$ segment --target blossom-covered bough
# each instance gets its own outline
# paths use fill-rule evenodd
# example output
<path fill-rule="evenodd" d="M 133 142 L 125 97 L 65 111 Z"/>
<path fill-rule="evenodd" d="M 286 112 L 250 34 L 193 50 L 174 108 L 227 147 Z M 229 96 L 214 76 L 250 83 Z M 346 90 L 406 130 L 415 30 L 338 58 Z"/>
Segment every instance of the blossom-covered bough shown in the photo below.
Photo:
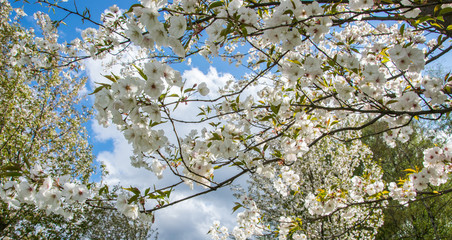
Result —
<path fill-rule="evenodd" d="M 409 124 L 414 121 L 436 121 L 452 111 L 450 78 L 438 79 L 422 73 L 425 66 L 439 59 L 444 59 L 452 48 L 451 1 L 380 1 L 364 0 L 342 1 L 202 1 L 184 0 L 171 2 L 143 0 L 124 11 L 113 5 L 104 13 L 98 29 L 88 28 L 78 46 L 96 60 L 108 57 L 107 70 L 116 64 L 122 64 L 121 73 L 104 76 L 112 82 L 100 85 L 94 92 L 97 120 L 103 125 L 115 124 L 133 147 L 132 165 L 153 171 L 160 179 L 167 172 L 176 175 L 181 180 L 159 190 L 127 188 L 135 195 L 131 198 L 118 197 L 117 209 L 130 217 L 147 216 L 158 210 L 229 185 L 244 174 L 268 180 L 263 189 L 275 188 L 278 192 L 263 196 L 270 198 L 292 198 L 293 206 L 274 206 L 294 211 L 282 211 L 278 219 L 264 220 L 257 205 L 244 194 L 243 201 L 236 208 L 244 207 L 244 211 L 237 216 L 238 224 L 231 232 L 217 224 L 210 229 L 213 238 L 225 238 L 231 233 L 238 239 L 269 233 L 278 235 L 280 239 L 291 238 L 295 239 L 328 237 L 371 238 L 382 223 L 381 209 L 391 199 L 407 204 L 426 195 L 440 197 L 452 190 L 437 191 L 433 190 L 448 180 L 451 169 L 451 144 L 424 150 L 425 163 L 400 181 L 387 183 L 381 180 L 382 172 L 377 163 L 370 160 L 371 152 L 360 142 L 361 130 L 383 121 L 387 127 L 380 132 L 388 145 L 394 146 L 396 141 L 407 142 L 412 131 Z M 247 69 L 246 73 L 215 89 L 202 81 L 189 86 L 176 66 L 200 54 L 210 62 L 222 60 Z M 182 199 L 169 200 L 171 190 L 183 184 L 204 186 L 204 190 Z M 57 2 L 40 0 L 45 5 L 89 19 L 88 14 L 69 9 Z M 199 115 L 185 117 L 177 113 L 182 105 L 199 107 Z M 215 179 L 216 173 L 227 170 L 230 175 L 223 179 Z M 194 129 L 184 137 L 179 131 L 187 126 Z M 264 222 L 272 222 L 277 226 L 267 227 Z M 101 203 L 102 196 L 96 196 L 97 202 Z"/>

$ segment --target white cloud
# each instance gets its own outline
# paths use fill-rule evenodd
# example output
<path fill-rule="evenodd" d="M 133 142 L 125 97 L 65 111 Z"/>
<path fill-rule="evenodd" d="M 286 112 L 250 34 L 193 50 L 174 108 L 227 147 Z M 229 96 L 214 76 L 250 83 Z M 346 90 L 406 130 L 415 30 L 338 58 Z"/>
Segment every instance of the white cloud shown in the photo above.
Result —
<path fill-rule="evenodd" d="M 86 70 L 88 75 L 89 81 L 89 85 L 91 89 L 94 89 L 96 84 L 94 83 L 112 83 L 107 79 L 102 75 L 107 75 L 107 72 L 103 71 L 104 67 L 103 68 L 102 63 L 103 61 L 98 60 L 94 60 L 90 58 L 85 61 Z M 104 61 L 106 62 L 112 60 L 107 57 Z M 115 74 L 119 72 L 114 70 Z M 119 68 L 113 68 L 117 70 Z"/>
<path fill-rule="evenodd" d="M 232 211 L 232 201 L 227 201 L 232 197 L 230 191 L 228 189 L 224 189 L 214 193 L 217 195 L 214 199 L 209 196 L 203 197 L 199 197 L 185 201 L 179 204 L 160 210 L 156 214 L 156 222 L 155 226 L 159 229 L 159 239 L 183 239 L 188 240 L 209 239 L 207 233 L 214 220 L 221 220 L 221 223 L 231 229 L 234 224 L 235 218 L 231 213 Z M 180 198 L 187 196 L 186 194 L 194 194 L 191 192 L 187 192 L 184 194 L 175 194 L 175 197 Z"/>
<path fill-rule="evenodd" d="M 235 79 L 232 75 L 227 73 L 225 74 L 219 74 L 215 67 L 211 66 L 206 75 L 197 68 L 193 68 L 189 70 L 184 71 L 183 76 L 186 81 L 185 87 L 190 87 L 194 84 L 199 84 L 205 82 L 210 91 L 209 95 L 206 96 L 209 98 L 214 98 L 219 96 L 217 89 L 224 86 L 228 80 Z"/>
<path fill-rule="evenodd" d="M 89 98 L 87 97 L 90 92 L 88 90 L 86 86 L 83 86 L 80 90 L 78 94 L 79 97 L 84 98 Z"/>
<path fill-rule="evenodd" d="M 99 125 L 96 121 L 92 121 L 92 128 L 94 132 L 94 136 L 97 141 L 111 143 L 113 144 L 112 151 L 102 151 L 98 153 L 97 160 L 105 165 L 106 169 L 109 174 L 104 179 L 105 183 L 111 185 L 120 184 L 124 186 L 136 185 L 138 183 L 142 183 L 156 181 L 156 179 L 153 173 L 142 169 L 133 168 L 130 163 L 130 157 L 132 154 L 132 146 L 128 144 L 122 133 L 112 126 L 105 128 Z M 138 187 L 144 187 L 143 185 Z"/>
<path fill-rule="evenodd" d="M 158 229 L 160 239 L 208 239 L 207 233 L 213 221 L 218 220 L 231 229 L 236 218 L 231 214 L 234 200 L 230 189 L 226 188 L 203 196 L 194 198 L 156 212 L 156 222 L 154 226 Z M 107 150 L 100 150 L 96 160 L 104 163 L 109 174 L 103 180 L 108 184 L 120 184 L 125 187 L 134 186 L 143 189 L 155 185 L 159 187 L 173 183 L 177 180 L 168 169 L 164 171 L 165 177 L 159 181 L 152 172 L 142 169 L 138 169 L 131 166 L 129 158 L 133 151 L 131 146 L 120 131 L 114 126 L 103 128 L 93 119 L 92 126 L 94 140 L 98 143 L 111 143 L 112 147 Z M 216 69 L 211 67 L 206 75 L 196 68 L 184 72 L 183 76 L 187 81 L 187 86 L 205 81 L 211 92 L 207 97 L 212 98 L 218 95 L 217 88 L 224 85 L 228 80 L 232 79 L 232 75 L 218 73 Z M 87 65 L 87 70 L 91 86 L 96 82 L 103 82 L 107 81 L 102 75 L 107 73 L 102 72 L 102 65 L 100 61 L 88 60 Z M 198 108 L 203 103 L 191 103 L 187 105 L 181 103 L 173 117 L 184 119 L 193 119 L 198 112 Z M 196 193 L 198 188 L 191 192 L 188 186 L 184 185 L 173 192 L 172 199 L 178 199 Z M 196 125 L 178 124 L 178 130 L 181 137 L 187 134 L 194 128 L 200 129 L 206 125 L 200 124 Z M 233 173 L 233 169 L 225 169 L 217 177 L 223 176 Z M 168 135 L 172 130 L 166 129 Z M 173 135 L 170 140 L 176 140 Z"/>

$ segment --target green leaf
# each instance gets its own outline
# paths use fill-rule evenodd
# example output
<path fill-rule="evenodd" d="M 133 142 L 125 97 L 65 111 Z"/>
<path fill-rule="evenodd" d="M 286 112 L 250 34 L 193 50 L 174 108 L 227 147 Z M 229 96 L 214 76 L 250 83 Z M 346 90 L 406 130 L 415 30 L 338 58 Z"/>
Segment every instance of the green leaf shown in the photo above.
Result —
<path fill-rule="evenodd" d="M 444 78 L 444 82 L 448 83 L 448 82 L 452 81 L 452 79 L 451 72 L 450 72 L 446 74 Z"/>
<path fill-rule="evenodd" d="M 158 197 L 159 196 L 152 194 L 154 193 L 151 193 L 147 195 L 149 199 L 157 199 Z"/>
<path fill-rule="evenodd" d="M 3 165 L 2 170 L 7 171 L 21 171 L 21 166 L 20 164 L 12 163 L 11 164 L 11 165 L 4 166 Z"/>
<path fill-rule="evenodd" d="M 266 115 L 268 116 L 266 116 L 259 120 L 262 121 L 267 121 L 273 118 L 271 117 L 273 116 Z"/>
<path fill-rule="evenodd" d="M 442 43 L 442 38 L 443 40 L 442 35 L 439 35 L 437 39 L 437 43 Z"/>
<path fill-rule="evenodd" d="M 434 9 L 434 14 L 436 14 L 440 11 L 441 7 L 441 5 L 436 5 Z"/>
<path fill-rule="evenodd" d="M 442 16 L 452 12 L 452 7 L 446 7 L 448 8 L 444 8 L 439 12 L 439 16 Z"/>
<path fill-rule="evenodd" d="M 289 9 L 283 12 L 285 13 L 282 14 L 287 15 L 293 15 L 293 11 L 290 9 Z"/>
<path fill-rule="evenodd" d="M 246 37 L 248 34 L 246 26 L 242 25 L 241 28 L 242 33 L 243 37 Z"/>
<path fill-rule="evenodd" d="M 22 173 L 18 172 L 2 172 L 4 173 L 0 173 L 1 176 L 11 177 L 22 176 Z"/>
<path fill-rule="evenodd" d="M 400 29 L 400 35 L 402 35 L 403 36 L 405 28 L 405 24 L 403 24 Z"/>
<path fill-rule="evenodd" d="M 93 91 L 93 92 L 88 95 L 93 95 L 100 91 L 104 88 L 106 87 L 103 85 L 98 87 Z"/>
<path fill-rule="evenodd" d="M 156 122 L 150 121 L 150 122 L 149 126 L 152 127 L 162 124 L 168 122 L 166 121 Z"/>
<path fill-rule="evenodd" d="M 209 122 L 208 124 L 216 128 L 221 124 L 220 122 L 216 123 L 212 122 Z"/>
<path fill-rule="evenodd" d="M 381 63 L 385 63 L 390 61 L 390 59 L 388 57 L 384 56 L 381 62 Z"/>
<path fill-rule="evenodd" d="M 229 34 L 230 30 L 229 28 L 227 28 L 223 29 L 220 33 L 220 37 L 221 36 L 225 37 Z"/>
<path fill-rule="evenodd" d="M 172 187 L 171 189 L 163 192 L 165 196 L 165 197 L 169 198 L 172 191 L 173 191 Z"/>
<path fill-rule="evenodd" d="M 147 80 L 147 78 L 146 74 L 144 74 L 143 70 L 135 65 L 133 63 L 133 65 L 137 70 L 142 78 L 145 80 Z"/>
<path fill-rule="evenodd" d="M 193 91 L 195 91 L 195 89 L 193 88 L 187 88 L 189 89 L 185 89 L 184 92 L 185 93 Z"/>
<path fill-rule="evenodd" d="M 136 201 L 137 201 L 139 195 L 135 195 L 133 196 L 128 200 L 128 204 L 130 204 Z"/>
<path fill-rule="evenodd" d="M 337 120 L 335 120 L 331 122 L 330 126 L 332 126 L 340 122 Z"/>
<path fill-rule="evenodd" d="M 294 63 L 301 66 L 302 64 L 297 60 L 295 60 L 287 59 L 287 61 Z"/>
<path fill-rule="evenodd" d="M 116 78 L 111 75 L 103 75 L 104 77 L 111 81 L 116 83 L 117 82 Z"/>
<path fill-rule="evenodd" d="M 224 5 L 224 2 L 222 1 L 218 1 L 211 3 L 208 8 L 208 10 L 210 10 L 214 8 L 219 7 Z"/>
<path fill-rule="evenodd" d="M 428 16 L 424 16 L 422 17 L 421 17 L 415 21 L 415 25 L 417 25 L 426 21 L 434 20 L 432 17 Z"/>
<path fill-rule="evenodd" d="M 83 11 L 82 16 L 85 18 L 89 18 L 87 19 L 91 18 L 91 16 L 90 12 L 88 8 L 87 8 Z"/>
<path fill-rule="evenodd" d="M 140 193 L 139 189 L 135 187 L 131 187 L 129 188 L 122 188 L 125 190 L 133 192 L 135 195 L 139 195 Z"/>
<path fill-rule="evenodd" d="M 443 28 L 443 26 L 437 23 L 431 23 L 431 25 L 441 29 Z"/>
<path fill-rule="evenodd" d="M 133 12 L 133 8 L 135 7 L 139 7 L 144 8 L 144 6 L 140 4 L 133 4 L 126 13 Z"/>
<path fill-rule="evenodd" d="M 233 213 L 239 209 L 239 208 L 243 207 L 243 205 L 237 202 L 234 203 L 237 205 L 234 206 L 232 210 L 233 210 L 232 213 Z"/>
<path fill-rule="evenodd" d="M 212 133 L 213 137 L 208 140 L 222 140 L 222 137 L 217 133 L 214 132 Z"/>
<path fill-rule="evenodd" d="M 280 110 L 281 104 L 277 106 L 271 105 L 270 108 L 272 111 L 273 112 L 276 114 L 278 114 L 279 110 Z"/>
<path fill-rule="evenodd" d="M 109 192 L 108 185 L 105 185 L 105 186 L 99 189 L 99 195 L 102 195 L 104 193 L 108 193 Z"/>

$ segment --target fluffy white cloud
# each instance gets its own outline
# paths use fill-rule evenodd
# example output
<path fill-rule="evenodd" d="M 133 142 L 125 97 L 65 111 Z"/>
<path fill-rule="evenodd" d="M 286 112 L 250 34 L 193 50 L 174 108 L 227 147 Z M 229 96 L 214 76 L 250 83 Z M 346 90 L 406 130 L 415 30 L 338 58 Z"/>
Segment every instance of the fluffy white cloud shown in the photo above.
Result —
<path fill-rule="evenodd" d="M 229 189 L 225 188 L 201 197 L 194 198 L 156 212 L 156 221 L 154 225 L 158 230 L 160 239 L 208 239 L 207 233 L 214 220 L 220 220 L 222 224 L 232 229 L 236 217 L 231 214 L 234 200 L 232 193 Z M 132 154 L 132 148 L 122 134 L 114 125 L 104 129 L 94 119 L 91 126 L 94 148 L 98 150 L 97 160 L 105 165 L 109 174 L 103 180 L 108 184 L 114 185 L 119 183 L 123 186 L 135 186 L 142 189 L 154 186 L 165 186 L 178 181 L 169 170 L 164 170 L 164 178 L 160 181 L 152 172 L 132 167 L 129 159 Z M 211 98 L 218 95 L 217 89 L 233 77 L 228 74 L 219 74 L 215 68 L 211 67 L 206 75 L 196 68 L 184 72 L 183 77 L 187 82 L 186 86 L 190 86 L 196 83 L 205 82 L 211 91 L 207 97 Z M 95 82 L 106 82 L 103 75 L 101 62 L 90 60 L 87 68 L 92 90 Z M 180 105 L 173 117 L 184 119 L 189 119 L 197 114 L 200 103 L 191 103 L 186 105 Z M 185 184 L 172 194 L 172 201 L 194 194 L 205 189 L 199 187 L 192 191 Z M 178 124 L 178 130 L 181 137 L 189 133 L 192 128 L 200 129 L 204 126 L 194 125 Z M 220 178 L 229 174 L 232 169 L 227 169 L 217 176 Z M 98 148 L 107 144 L 111 144 L 106 151 Z M 169 135 L 169 140 L 175 140 L 174 136 Z M 168 128 L 167 133 L 172 133 Z"/>
<path fill-rule="evenodd" d="M 181 203 L 159 211 L 156 214 L 156 221 L 155 225 L 159 230 L 159 239 L 184 239 L 188 240 L 209 239 L 207 233 L 214 220 L 221 220 L 222 224 L 232 229 L 235 219 L 235 217 L 231 215 L 232 210 L 231 192 L 227 189 L 216 191 L 214 196 L 204 196 L 188 200 Z M 178 193 L 173 196 L 178 199 L 194 193 L 192 192 L 184 192 L 184 194 Z"/>
<path fill-rule="evenodd" d="M 189 70 L 184 71 L 182 76 L 186 81 L 185 86 L 191 86 L 195 84 L 199 84 L 205 82 L 210 91 L 210 93 L 206 96 L 209 98 L 219 97 L 218 88 L 224 86 L 226 82 L 235 78 L 230 74 L 219 74 L 215 67 L 209 67 L 209 71 L 205 74 L 197 68 L 193 68 Z"/>
<path fill-rule="evenodd" d="M 132 146 L 128 144 L 122 133 L 112 126 L 105 128 L 99 125 L 96 121 L 92 121 L 92 127 L 94 136 L 97 141 L 93 143 L 95 148 L 97 143 L 112 144 L 112 151 L 100 151 L 97 156 L 97 161 L 104 164 L 109 175 L 108 175 L 103 179 L 108 185 L 120 184 L 125 186 L 134 185 L 138 183 L 151 182 L 151 180 L 156 180 L 153 173 L 150 172 L 143 169 L 138 169 L 131 166 L 129 157 L 132 155 Z"/>

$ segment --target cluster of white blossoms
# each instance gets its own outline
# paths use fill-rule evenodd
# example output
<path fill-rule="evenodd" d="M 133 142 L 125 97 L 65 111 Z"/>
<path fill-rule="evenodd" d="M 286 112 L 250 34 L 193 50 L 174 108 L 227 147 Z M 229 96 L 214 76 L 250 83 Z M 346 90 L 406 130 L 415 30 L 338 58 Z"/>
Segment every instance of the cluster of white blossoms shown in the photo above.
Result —
<path fill-rule="evenodd" d="M 248 239 L 254 235 L 262 235 L 264 231 L 265 226 L 261 225 L 260 222 L 261 216 L 260 211 L 257 207 L 254 201 L 245 195 L 241 196 L 241 205 L 237 205 L 242 207 L 246 210 L 237 214 L 237 226 L 235 226 L 231 233 L 229 233 L 227 227 L 221 226 L 219 221 L 215 221 L 211 227 L 210 226 L 209 234 L 211 238 L 217 240 L 228 239 L 230 236 L 230 234 L 236 239 L 240 240 L 244 240 Z"/>
<path fill-rule="evenodd" d="M 22 204 L 31 204 L 36 206 L 40 209 L 45 210 L 47 214 L 54 213 L 70 219 L 73 214 L 72 210 L 81 204 L 83 204 L 92 195 L 85 185 L 71 181 L 69 174 L 55 179 L 45 173 L 39 165 L 36 165 L 31 171 L 32 181 L 27 180 L 23 178 L 18 181 L 8 181 L 4 183 L 0 183 L 0 199 L 6 203 L 7 203 L 9 208 L 20 208 Z"/>
<path fill-rule="evenodd" d="M 129 205 L 127 196 L 123 195 L 119 195 L 117 199 L 116 200 L 116 207 L 121 213 L 130 218 L 135 219 L 138 217 L 139 213 L 139 209 L 138 205 L 134 204 L 130 204 Z"/>
<path fill-rule="evenodd" d="M 246 196 L 242 196 L 241 201 L 245 209 L 244 211 L 237 214 L 237 226 L 233 228 L 232 234 L 236 239 L 241 240 L 245 240 L 254 235 L 261 235 L 263 231 L 264 226 L 260 224 L 260 220 L 261 216 L 260 211 L 257 207 L 254 201 Z"/>
<path fill-rule="evenodd" d="M 294 225 L 293 223 L 294 223 L 291 217 L 287 217 L 281 216 L 279 220 L 279 228 L 280 232 L 279 237 L 280 240 L 284 240 L 287 239 L 286 237 L 289 233 L 291 229 Z"/>
<path fill-rule="evenodd" d="M 275 189 L 283 196 L 287 196 L 289 193 L 289 189 L 293 191 L 297 191 L 298 189 L 300 179 L 299 175 L 294 172 L 294 170 L 286 166 L 285 166 L 281 169 L 282 175 L 281 173 L 281 178 L 277 178 L 274 184 Z"/>
<path fill-rule="evenodd" d="M 389 54 L 392 60 L 398 69 L 403 70 L 408 70 L 408 69 L 412 72 L 420 72 L 424 67 L 425 62 L 424 59 L 424 55 L 423 51 L 417 48 L 410 47 L 404 47 L 400 45 L 396 45 L 388 51 Z"/>
<path fill-rule="evenodd" d="M 402 204 L 406 204 L 409 200 L 414 200 L 418 192 L 426 189 L 429 185 L 434 186 L 439 186 L 445 183 L 449 180 L 449 176 L 452 171 L 452 153 L 451 149 L 452 143 L 448 142 L 443 148 L 437 147 L 431 148 L 424 150 L 424 160 L 423 164 L 424 166 L 420 171 L 412 170 L 415 173 L 411 173 L 408 178 L 404 181 L 400 187 L 395 183 L 391 182 L 388 187 L 390 192 L 389 196 L 398 201 Z"/>
<path fill-rule="evenodd" d="M 228 228 L 220 225 L 220 222 L 216 220 L 216 222 L 215 220 L 210 228 L 208 233 L 212 239 L 219 240 L 225 240 L 229 238 L 229 235 Z"/>

